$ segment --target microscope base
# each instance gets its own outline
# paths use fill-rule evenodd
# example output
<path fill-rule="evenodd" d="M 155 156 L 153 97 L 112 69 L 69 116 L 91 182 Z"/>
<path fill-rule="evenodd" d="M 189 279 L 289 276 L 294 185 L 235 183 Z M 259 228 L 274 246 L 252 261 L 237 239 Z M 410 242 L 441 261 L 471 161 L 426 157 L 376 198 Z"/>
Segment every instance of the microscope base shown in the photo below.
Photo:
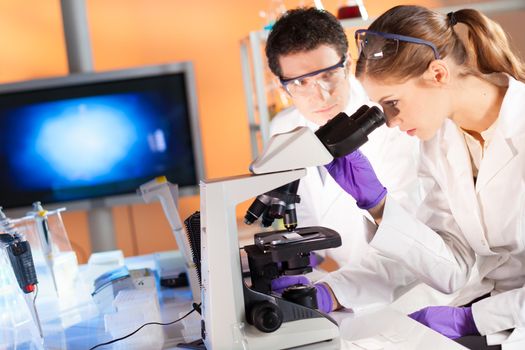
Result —
<path fill-rule="evenodd" d="M 287 349 L 299 346 L 304 346 L 323 342 L 332 341 L 339 337 L 339 331 L 338 327 L 328 320 L 318 319 L 310 319 L 284 323 L 280 329 L 275 332 L 263 334 L 252 327 L 246 329 L 244 338 L 237 343 L 232 345 L 227 349 L 258 350 L 274 349 L 276 350 Z M 177 344 L 177 347 L 186 349 L 205 350 L 207 349 L 202 339 L 200 339 L 192 342 Z"/>
<path fill-rule="evenodd" d="M 192 342 L 186 343 L 181 343 L 177 344 L 177 348 L 189 349 L 198 350 L 206 350 L 206 348 L 202 339 L 199 339 Z"/>
<path fill-rule="evenodd" d="M 264 334 L 251 327 L 245 330 L 247 349 L 286 349 L 306 345 L 328 341 L 339 337 L 339 328 L 327 319 L 317 318 L 315 319 L 306 319 L 283 323 L 280 329 L 272 333 Z"/>

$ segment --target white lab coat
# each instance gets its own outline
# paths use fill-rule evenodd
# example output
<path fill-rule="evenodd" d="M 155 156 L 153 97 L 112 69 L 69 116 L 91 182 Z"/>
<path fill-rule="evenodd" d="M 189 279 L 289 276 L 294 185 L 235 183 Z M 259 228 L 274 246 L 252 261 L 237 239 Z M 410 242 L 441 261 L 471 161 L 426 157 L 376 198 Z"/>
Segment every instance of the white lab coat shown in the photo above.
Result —
<path fill-rule="evenodd" d="M 403 208 L 391 197 L 387 196 L 382 223 L 377 227 L 370 222 L 368 226 L 373 239 L 369 242 L 384 258 L 361 262 L 361 266 L 349 266 L 326 277 L 324 281 L 330 285 L 343 306 L 357 310 L 382 300 L 390 301 L 399 296 L 417 278 L 444 292 L 452 292 L 463 286 L 472 270 L 476 268 L 483 279 L 476 287 L 463 289 L 458 305 L 490 291 L 492 296 L 474 304 L 472 308 L 475 322 L 482 335 L 487 335 L 488 342 L 501 343 L 501 331 L 516 328 L 504 344 L 503 348 L 525 347 L 525 108 L 525 85 L 509 77 L 509 86 L 503 101 L 493 137 L 481 161 L 477 181 L 474 186 L 471 164 L 463 134 L 452 121 L 447 120 L 434 138 L 421 144 L 420 176 L 426 195 L 416 217 Z"/>
<path fill-rule="evenodd" d="M 301 179 L 298 191 L 302 201 L 297 205 L 298 224 L 300 227 L 309 226 L 322 226 L 334 229 L 342 236 L 342 246 L 325 252 L 341 266 L 349 262 L 358 262 L 369 248 L 361 218 L 365 212 L 357 207 L 354 199 L 344 191 L 326 171 L 323 166 L 308 168 L 306 176 Z M 367 156 L 374 168 L 380 180 L 396 199 L 408 206 L 414 208 L 419 201 L 419 195 L 417 181 L 417 168 L 416 164 L 419 145 L 417 139 L 408 137 L 397 130 L 388 128 L 384 125 L 373 132 L 369 137 L 369 141 L 361 147 L 361 151 Z M 270 135 L 288 132 L 299 126 L 307 126 L 314 130 L 318 129 L 317 125 L 307 120 L 296 108 L 292 107 L 278 114 L 272 121 L 270 125 Z M 349 104 L 345 110 L 349 116 L 364 104 L 372 105 L 361 85 L 355 78 L 350 77 L 350 95 Z"/>

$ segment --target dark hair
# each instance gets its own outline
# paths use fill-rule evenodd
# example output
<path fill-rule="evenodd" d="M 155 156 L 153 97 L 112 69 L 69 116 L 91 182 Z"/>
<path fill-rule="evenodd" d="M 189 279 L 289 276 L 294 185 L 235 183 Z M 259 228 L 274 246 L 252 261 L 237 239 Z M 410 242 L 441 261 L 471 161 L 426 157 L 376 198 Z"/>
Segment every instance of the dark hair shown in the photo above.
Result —
<path fill-rule="evenodd" d="M 279 56 L 305 51 L 312 50 L 323 44 L 333 47 L 341 57 L 347 53 L 348 49 L 348 41 L 343 28 L 337 19 L 333 15 L 326 11 L 313 8 L 299 8 L 288 11 L 279 18 L 274 25 L 269 35 L 266 45 L 266 54 L 271 71 L 278 77 L 282 77 L 282 72 L 279 63 Z"/>
<path fill-rule="evenodd" d="M 500 72 L 508 74 L 518 80 L 525 81 L 525 65 L 512 51 L 505 33 L 499 24 L 491 20 L 478 11 L 471 9 L 465 9 L 444 15 L 419 6 L 396 6 L 384 13 L 371 24 L 369 30 L 404 35 L 422 39 L 432 42 L 437 48 L 442 59 L 448 57 L 463 68 L 461 74 L 481 76 L 485 74 Z M 356 77 L 365 74 L 376 79 L 393 79 L 402 81 L 421 75 L 428 67 L 434 56 L 433 52 L 425 45 L 417 45 L 400 42 L 397 54 L 377 60 L 367 60 L 363 56 L 359 57 L 356 66 Z M 454 28 L 456 23 L 463 23 L 468 30 L 468 41 L 464 43 L 459 37 Z"/>

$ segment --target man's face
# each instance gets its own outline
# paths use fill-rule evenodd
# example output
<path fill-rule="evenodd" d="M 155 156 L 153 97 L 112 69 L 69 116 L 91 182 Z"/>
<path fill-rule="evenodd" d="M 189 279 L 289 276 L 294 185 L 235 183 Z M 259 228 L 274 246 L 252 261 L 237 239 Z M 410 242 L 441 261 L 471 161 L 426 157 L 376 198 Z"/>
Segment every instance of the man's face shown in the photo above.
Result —
<path fill-rule="evenodd" d="M 347 75 L 348 73 L 348 66 L 342 68 L 338 68 L 331 70 L 290 83 L 287 86 L 295 106 L 307 119 L 319 125 L 323 125 L 329 120 L 344 110 L 349 101 L 350 87 Z M 327 45 L 321 45 L 315 49 L 284 55 L 279 57 L 279 62 L 284 80 L 302 76 L 307 74 L 333 66 L 340 62 L 342 57 L 339 56 L 335 49 Z M 293 88 L 290 84 L 294 84 Z"/>

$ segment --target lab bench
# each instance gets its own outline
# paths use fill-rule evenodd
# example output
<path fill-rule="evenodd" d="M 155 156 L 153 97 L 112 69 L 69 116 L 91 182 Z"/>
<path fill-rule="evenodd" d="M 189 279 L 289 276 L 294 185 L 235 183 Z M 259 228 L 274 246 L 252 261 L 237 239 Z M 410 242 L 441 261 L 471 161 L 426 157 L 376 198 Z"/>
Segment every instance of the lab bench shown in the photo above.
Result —
<path fill-rule="evenodd" d="M 303 349 L 423 349 L 427 348 L 438 349 L 465 349 L 464 347 L 422 325 L 396 310 L 390 307 L 384 307 L 357 314 L 349 312 L 334 312 L 330 315 L 338 322 L 340 329 L 340 339 L 299 347 Z M 44 349 L 88 349 L 100 343 L 106 342 L 112 339 L 110 334 L 105 331 L 103 316 L 99 316 L 76 324 L 65 329 L 61 329 L 60 322 L 46 324 L 44 328 L 45 338 Z M 159 299 L 162 322 L 166 323 L 176 320 L 192 309 L 191 293 L 189 288 L 160 288 Z M 178 349 L 177 344 L 185 341 L 183 334 L 197 340 L 200 333 L 199 320 L 199 315 L 194 312 L 183 322 L 179 322 L 167 326 L 151 325 L 146 327 L 162 327 L 165 335 L 165 341 L 163 349 Z M 153 255 L 126 258 L 126 266 L 130 269 L 146 268 L 155 269 L 155 264 Z M 97 349 L 118 349 L 123 346 L 117 342 Z M 141 336 L 142 330 L 129 338 L 132 342 Z M 134 349 L 141 348 L 130 346 Z"/>

